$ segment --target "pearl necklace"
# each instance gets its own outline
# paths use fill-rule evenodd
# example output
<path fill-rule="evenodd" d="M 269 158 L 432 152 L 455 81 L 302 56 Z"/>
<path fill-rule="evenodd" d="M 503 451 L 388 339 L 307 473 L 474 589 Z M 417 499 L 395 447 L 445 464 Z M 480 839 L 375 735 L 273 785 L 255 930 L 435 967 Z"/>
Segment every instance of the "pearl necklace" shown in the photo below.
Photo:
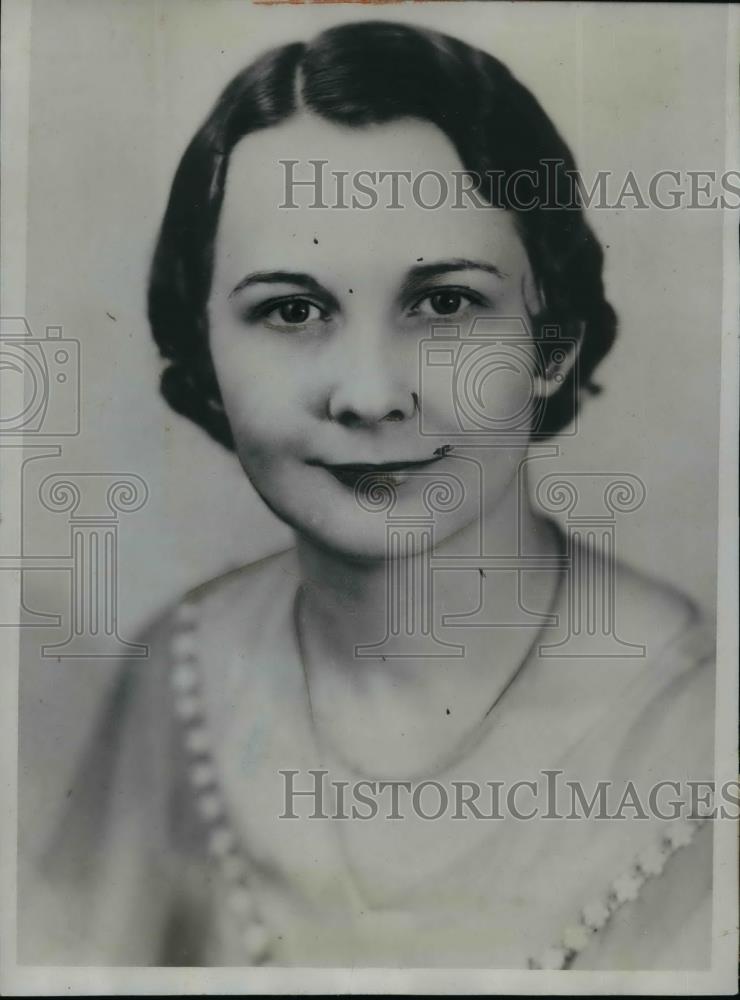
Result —
<path fill-rule="evenodd" d="M 674 820 L 672 825 L 655 844 L 642 851 L 628 868 L 611 882 L 603 894 L 583 907 L 576 922 L 567 926 L 555 945 L 547 948 L 536 958 L 528 959 L 528 969 L 558 970 L 570 968 L 579 953 L 585 949 L 594 935 L 605 928 L 619 909 L 627 903 L 636 901 L 646 882 L 661 875 L 668 860 L 678 849 L 691 843 L 700 827 L 707 823 L 705 818 Z"/>
<path fill-rule="evenodd" d="M 272 939 L 262 920 L 251 884 L 250 867 L 228 812 L 212 754 L 205 707 L 203 702 L 197 639 L 199 607 L 193 599 L 187 599 L 175 609 L 170 648 L 170 682 L 174 697 L 174 710 L 181 724 L 181 740 L 187 760 L 187 773 L 198 813 L 205 825 L 209 855 L 218 866 L 225 884 L 227 905 L 238 925 L 240 939 L 248 962 L 253 965 L 264 964 L 271 957 Z M 656 845 L 642 852 L 628 868 L 611 882 L 603 894 L 583 907 L 576 921 L 566 927 L 557 943 L 526 963 L 529 969 L 567 970 L 598 932 L 603 930 L 622 905 L 636 900 L 647 880 L 660 876 L 668 859 L 680 848 L 689 844 L 706 819 L 675 820 Z"/>
<path fill-rule="evenodd" d="M 194 601 L 184 601 L 176 610 L 174 628 L 170 644 L 170 681 L 174 696 L 174 709 L 181 723 L 181 739 L 188 763 L 187 774 L 194 796 L 196 808 L 206 828 L 208 852 L 219 867 L 227 889 L 226 896 L 228 908 L 238 923 L 241 943 L 250 964 L 262 964 L 269 957 L 271 942 L 269 933 L 261 919 L 254 894 L 250 888 L 249 866 L 228 813 L 212 755 L 198 661 L 197 639 L 198 607 Z"/>

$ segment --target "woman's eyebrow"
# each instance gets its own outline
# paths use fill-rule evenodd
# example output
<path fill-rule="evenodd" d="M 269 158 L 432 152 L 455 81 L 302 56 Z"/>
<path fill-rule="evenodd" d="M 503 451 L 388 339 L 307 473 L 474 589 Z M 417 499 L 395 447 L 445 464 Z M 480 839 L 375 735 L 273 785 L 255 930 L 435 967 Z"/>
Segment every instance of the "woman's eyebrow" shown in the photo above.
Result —
<path fill-rule="evenodd" d="M 229 300 L 239 292 L 250 286 L 258 284 L 289 284 L 301 286 L 311 293 L 329 298 L 334 303 L 336 298 L 319 282 L 308 273 L 277 270 L 269 271 L 252 272 L 241 279 L 228 295 Z"/>
<path fill-rule="evenodd" d="M 492 274 L 502 279 L 509 278 L 508 274 L 490 262 L 465 258 L 453 258 L 447 260 L 416 266 L 409 270 L 402 286 L 402 294 L 407 294 L 415 289 L 426 280 L 446 274 L 464 270 L 477 270 Z"/>
<path fill-rule="evenodd" d="M 464 270 L 477 270 L 492 274 L 502 279 L 510 276 L 490 262 L 465 258 L 453 258 L 447 260 L 415 266 L 408 271 L 402 286 L 402 294 L 410 293 L 426 280 L 446 274 Z M 251 272 L 239 281 L 229 294 L 229 299 L 246 288 L 258 284 L 291 284 L 301 286 L 311 293 L 324 296 L 336 303 L 335 297 L 319 282 L 308 273 L 280 270 Z"/>

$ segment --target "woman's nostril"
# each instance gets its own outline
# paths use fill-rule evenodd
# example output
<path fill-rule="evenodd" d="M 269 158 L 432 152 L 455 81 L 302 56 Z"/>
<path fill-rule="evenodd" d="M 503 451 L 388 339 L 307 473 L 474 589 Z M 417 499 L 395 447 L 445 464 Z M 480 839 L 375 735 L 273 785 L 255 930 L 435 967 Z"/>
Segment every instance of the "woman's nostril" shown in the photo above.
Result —
<path fill-rule="evenodd" d="M 345 410 L 340 413 L 338 421 L 342 426 L 352 429 L 359 427 L 363 422 L 362 418 L 355 411 L 349 410 Z"/>
<path fill-rule="evenodd" d="M 414 393 L 410 393 L 405 404 L 401 405 L 401 399 L 394 400 L 398 405 L 385 409 L 383 405 L 360 404 L 350 405 L 348 399 L 342 403 L 335 399 L 328 399 L 326 409 L 326 415 L 328 419 L 348 429 L 376 426 L 382 423 L 395 422 L 403 422 L 413 417 L 414 413 L 418 411 L 418 396 Z"/>

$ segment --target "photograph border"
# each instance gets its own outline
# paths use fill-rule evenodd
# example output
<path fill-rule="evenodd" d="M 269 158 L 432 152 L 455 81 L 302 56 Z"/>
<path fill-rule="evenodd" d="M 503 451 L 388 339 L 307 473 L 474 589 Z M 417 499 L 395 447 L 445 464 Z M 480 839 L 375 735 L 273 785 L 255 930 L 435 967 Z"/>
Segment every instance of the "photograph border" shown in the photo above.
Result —
<path fill-rule="evenodd" d="M 568 994 L 730 995 L 735 993 L 737 960 L 737 828 L 734 822 L 715 823 L 713 938 L 711 970 L 704 972 L 604 972 L 455 969 L 143 968 L 19 966 L 16 962 L 18 747 L 18 629 L 0 627 L 0 739 L 2 743 L 1 783 L 5 799 L 0 834 L 0 992 L 5 995 L 224 994 L 472 994 Z M 738 528 L 738 471 L 738 311 L 740 303 L 736 212 L 724 210 L 723 335 L 721 373 L 720 475 L 718 569 L 718 668 L 716 703 L 716 778 L 718 782 L 736 779 L 738 700 L 737 684 Z M 2 223 L 0 255 L 2 262 L 2 315 L 25 316 L 26 278 L 25 274 L 31 0 L 6 0 L 2 9 Z M 726 170 L 739 170 L 737 73 L 740 29 L 740 9 L 727 5 Z M 14 532 L 21 522 L 13 484 L 22 464 L 23 446 L 0 448 L 2 531 Z M 2 573 L 0 613 L 16 617 L 20 601 L 20 573 Z M 13 407 L 12 386 L 2 405 Z"/>

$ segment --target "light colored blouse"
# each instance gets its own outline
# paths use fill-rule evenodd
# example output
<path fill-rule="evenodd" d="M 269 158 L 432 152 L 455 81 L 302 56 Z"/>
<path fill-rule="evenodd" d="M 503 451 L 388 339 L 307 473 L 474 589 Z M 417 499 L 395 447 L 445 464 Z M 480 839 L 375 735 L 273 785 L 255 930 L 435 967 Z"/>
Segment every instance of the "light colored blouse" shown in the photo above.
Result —
<path fill-rule="evenodd" d="M 148 661 L 124 663 L 84 757 L 62 822 L 40 863 L 21 945 L 26 962 L 98 965 L 247 965 L 526 968 L 682 969 L 707 967 L 711 948 L 712 823 L 642 817 L 625 805 L 620 819 L 452 819 L 452 810 L 431 822 L 404 812 L 404 820 L 279 819 L 285 808 L 285 770 L 297 771 L 296 788 L 311 788 L 310 769 L 326 771 L 326 783 L 358 779 L 325 749 L 313 728 L 292 614 L 299 574 L 292 550 L 205 584 L 165 615 L 145 638 L 152 650 Z M 688 780 L 711 780 L 714 697 L 711 630 L 687 601 L 682 619 L 674 629 L 656 625 L 643 658 L 546 658 L 535 651 L 489 716 L 466 756 L 430 778 L 451 789 L 453 782 L 538 782 L 541 796 L 544 771 L 559 772 L 558 783 L 580 780 L 589 800 L 601 781 L 609 781 L 611 813 L 630 781 L 645 808 L 656 781 L 678 782 L 684 799 Z M 516 799 L 523 813 L 535 803 L 526 787 Z M 666 814 L 675 795 L 666 786 L 657 799 Z M 645 602 L 635 575 L 635 606 Z M 323 807 L 332 814 L 330 793 Z"/>

